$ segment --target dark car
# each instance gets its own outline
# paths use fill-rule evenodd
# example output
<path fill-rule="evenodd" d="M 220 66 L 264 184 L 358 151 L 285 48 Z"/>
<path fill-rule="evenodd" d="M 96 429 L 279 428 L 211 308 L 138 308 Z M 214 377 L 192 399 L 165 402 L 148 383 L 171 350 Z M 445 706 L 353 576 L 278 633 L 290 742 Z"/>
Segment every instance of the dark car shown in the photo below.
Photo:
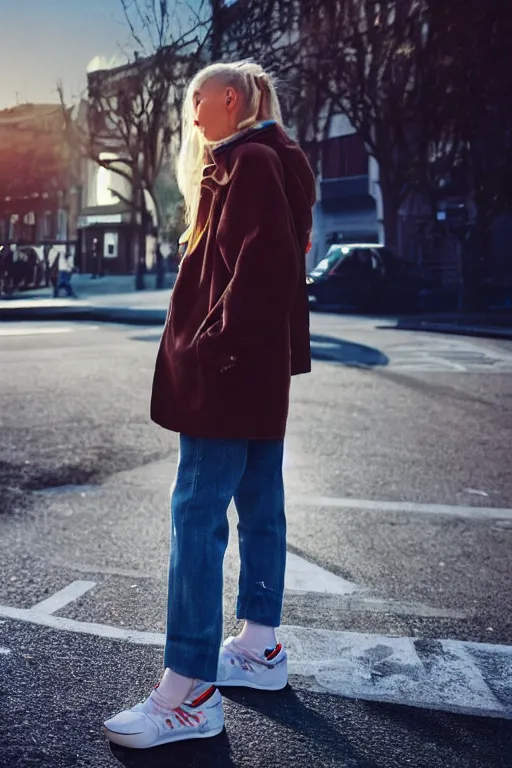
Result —
<path fill-rule="evenodd" d="M 415 265 L 398 258 L 386 247 L 374 244 L 341 244 L 331 246 L 325 257 L 307 276 L 307 286 L 311 305 L 327 305 L 354 311 L 377 312 L 402 312 L 413 311 L 419 308 L 424 287 L 419 268 Z"/>
<path fill-rule="evenodd" d="M 5 245 L 0 248 L 0 293 L 8 296 L 17 291 L 38 288 L 44 283 L 46 270 L 41 248 L 25 245 L 15 246 Z"/>

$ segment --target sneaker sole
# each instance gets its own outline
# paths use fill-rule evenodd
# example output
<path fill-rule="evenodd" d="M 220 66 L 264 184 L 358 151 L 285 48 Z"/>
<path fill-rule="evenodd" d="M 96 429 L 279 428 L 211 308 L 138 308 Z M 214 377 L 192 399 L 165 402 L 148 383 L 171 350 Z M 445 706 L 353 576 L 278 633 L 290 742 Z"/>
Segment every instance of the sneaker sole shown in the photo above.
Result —
<path fill-rule="evenodd" d="M 135 735 L 129 735 L 121 734 L 111 731 L 103 726 L 103 731 L 109 741 L 119 746 L 136 749 L 147 749 L 152 748 L 166 744 L 185 740 L 198 739 L 214 737 L 222 733 L 224 729 L 224 724 L 220 727 L 203 732 L 196 731 L 192 733 L 184 732 L 176 736 L 168 738 L 163 738 L 148 745 L 140 746 L 135 743 L 139 734 Z"/>

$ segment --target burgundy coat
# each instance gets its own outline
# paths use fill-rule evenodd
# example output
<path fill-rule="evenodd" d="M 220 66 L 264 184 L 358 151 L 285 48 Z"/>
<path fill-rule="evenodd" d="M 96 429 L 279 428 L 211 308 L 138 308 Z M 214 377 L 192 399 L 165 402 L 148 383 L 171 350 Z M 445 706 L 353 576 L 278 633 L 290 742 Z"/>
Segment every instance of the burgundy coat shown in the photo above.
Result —
<path fill-rule="evenodd" d="M 198 237 L 189 246 L 178 273 L 156 361 L 151 404 L 151 418 L 162 427 L 194 437 L 215 438 L 276 439 L 284 438 L 289 404 L 290 376 L 311 371 L 308 298 L 305 277 L 305 254 L 312 225 L 312 207 L 315 195 L 314 177 L 302 150 L 272 121 L 256 126 L 213 152 L 214 163 L 204 170 L 198 218 Z"/>

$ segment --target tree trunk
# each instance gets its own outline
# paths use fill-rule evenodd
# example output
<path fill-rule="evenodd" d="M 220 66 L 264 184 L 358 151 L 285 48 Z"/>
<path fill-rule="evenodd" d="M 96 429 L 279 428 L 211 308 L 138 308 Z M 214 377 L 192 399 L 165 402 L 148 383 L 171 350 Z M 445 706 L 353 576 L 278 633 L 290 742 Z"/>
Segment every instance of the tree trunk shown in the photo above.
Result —
<path fill-rule="evenodd" d="M 386 247 L 393 251 L 398 255 L 397 251 L 398 243 L 398 216 L 399 206 L 390 191 L 382 181 L 380 182 L 382 197 L 383 223 L 384 224 L 385 242 Z"/>
<path fill-rule="evenodd" d="M 211 0 L 210 4 L 211 8 L 211 20 L 210 43 L 210 54 L 213 62 L 217 61 L 221 59 L 223 44 L 223 37 L 224 31 L 223 27 L 224 3 L 220 0 Z"/>
<path fill-rule="evenodd" d="M 138 179 L 134 177 L 132 190 L 133 200 L 133 209 L 134 213 L 132 219 L 134 228 L 132 244 L 133 250 L 133 259 L 135 274 L 135 290 L 144 290 L 145 286 L 144 281 L 144 276 L 146 268 L 146 210 L 143 189 Z"/>

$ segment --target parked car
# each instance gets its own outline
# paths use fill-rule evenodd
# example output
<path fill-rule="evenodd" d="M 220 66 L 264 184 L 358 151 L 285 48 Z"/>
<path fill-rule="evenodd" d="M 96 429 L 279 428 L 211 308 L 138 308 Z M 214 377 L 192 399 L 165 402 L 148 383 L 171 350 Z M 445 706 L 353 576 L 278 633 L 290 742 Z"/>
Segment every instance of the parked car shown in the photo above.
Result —
<path fill-rule="evenodd" d="M 17 290 L 38 288 L 45 283 L 45 275 L 46 271 L 42 248 L 25 245 L 5 245 L 0 248 L 0 294 L 10 295 Z"/>
<path fill-rule="evenodd" d="M 306 279 L 311 305 L 328 305 L 352 311 L 379 312 L 402 312 L 413 311 L 419 308 L 425 288 L 419 269 L 416 265 L 398 258 L 386 247 L 374 244 L 355 243 L 332 245 L 325 256 L 308 275 Z"/>

